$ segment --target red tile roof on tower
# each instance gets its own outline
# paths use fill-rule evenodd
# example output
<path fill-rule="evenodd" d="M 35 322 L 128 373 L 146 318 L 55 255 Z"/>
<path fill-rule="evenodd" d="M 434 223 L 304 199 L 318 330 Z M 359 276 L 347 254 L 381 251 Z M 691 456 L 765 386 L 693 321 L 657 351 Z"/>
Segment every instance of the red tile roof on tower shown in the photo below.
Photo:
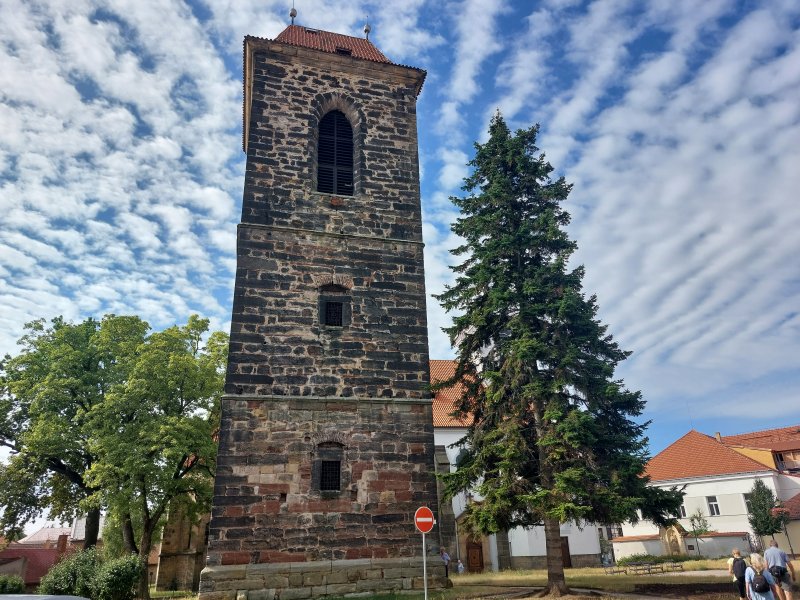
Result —
<path fill-rule="evenodd" d="M 274 39 L 274 40 L 288 44 L 322 51 L 335 54 L 340 53 L 352 56 L 352 57 L 376 62 L 391 63 L 389 59 L 380 52 L 368 39 L 349 36 L 296 25 L 290 25 Z"/>
<path fill-rule="evenodd" d="M 437 391 L 433 401 L 433 427 L 445 427 L 464 428 L 469 426 L 471 420 L 459 420 L 450 415 L 454 409 L 454 404 L 461 396 L 464 387 L 460 384 Z M 454 375 L 456 362 L 452 360 L 430 360 L 431 384 L 449 379 Z"/>
<path fill-rule="evenodd" d="M 692 430 L 648 461 L 645 473 L 655 482 L 706 476 L 772 471 L 770 468 L 733 450 L 710 436 Z"/>
<path fill-rule="evenodd" d="M 795 425 L 787 427 L 765 430 L 721 437 L 721 441 L 727 445 L 738 445 L 748 447 L 769 449 L 779 451 L 793 449 L 800 449 L 800 425 Z"/>

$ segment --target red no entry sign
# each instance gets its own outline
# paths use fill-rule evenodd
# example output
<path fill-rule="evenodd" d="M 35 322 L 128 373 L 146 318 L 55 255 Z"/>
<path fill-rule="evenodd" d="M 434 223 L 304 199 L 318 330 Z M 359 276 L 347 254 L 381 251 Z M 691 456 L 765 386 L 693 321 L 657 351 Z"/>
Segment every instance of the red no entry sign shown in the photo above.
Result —
<path fill-rule="evenodd" d="M 422 533 L 429 533 L 433 528 L 435 522 L 433 512 L 427 507 L 424 506 L 417 509 L 414 516 L 414 522 L 417 529 Z"/>

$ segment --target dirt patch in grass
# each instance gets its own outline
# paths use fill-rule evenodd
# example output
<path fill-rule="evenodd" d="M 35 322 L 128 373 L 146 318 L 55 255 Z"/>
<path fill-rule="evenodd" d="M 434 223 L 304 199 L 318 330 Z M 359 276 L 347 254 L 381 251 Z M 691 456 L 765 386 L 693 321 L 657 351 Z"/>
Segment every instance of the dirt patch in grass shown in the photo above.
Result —
<path fill-rule="evenodd" d="M 733 587 L 730 581 L 710 582 L 689 582 L 678 581 L 667 583 L 643 583 L 634 585 L 634 593 L 655 596 L 680 597 L 685 597 L 690 596 L 694 597 L 706 594 L 723 594 L 730 599 L 730 597 L 733 593 Z"/>

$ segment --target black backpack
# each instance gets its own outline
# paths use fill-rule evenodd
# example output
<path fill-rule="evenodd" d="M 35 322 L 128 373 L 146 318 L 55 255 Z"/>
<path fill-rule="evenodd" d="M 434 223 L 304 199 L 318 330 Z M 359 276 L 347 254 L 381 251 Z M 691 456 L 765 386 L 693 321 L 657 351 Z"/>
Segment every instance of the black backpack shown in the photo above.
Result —
<path fill-rule="evenodd" d="M 781 566 L 777 565 L 774 565 L 769 568 L 770 573 L 778 580 L 782 580 L 785 575 L 787 571 L 786 567 Z"/>
<path fill-rule="evenodd" d="M 761 571 L 756 570 L 753 579 L 752 583 L 752 587 L 755 592 L 763 594 L 770 590 L 770 586 L 766 578 Z"/>
<path fill-rule="evenodd" d="M 732 565 L 732 571 L 735 576 L 740 579 L 744 577 L 746 571 L 747 565 L 745 560 L 741 557 L 734 557 Z"/>

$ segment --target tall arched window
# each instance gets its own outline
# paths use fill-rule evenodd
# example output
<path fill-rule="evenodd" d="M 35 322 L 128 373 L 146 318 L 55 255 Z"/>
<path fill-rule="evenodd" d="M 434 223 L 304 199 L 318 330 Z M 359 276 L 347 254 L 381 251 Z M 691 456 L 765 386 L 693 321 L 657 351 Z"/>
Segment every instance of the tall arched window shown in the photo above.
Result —
<path fill-rule="evenodd" d="M 318 164 L 317 181 L 317 192 L 347 195 L 353 195 L 353 133 L 352 128 L 346 116 L 337 109 L 326 114 L 320 123 L 317 159 Z"/>

